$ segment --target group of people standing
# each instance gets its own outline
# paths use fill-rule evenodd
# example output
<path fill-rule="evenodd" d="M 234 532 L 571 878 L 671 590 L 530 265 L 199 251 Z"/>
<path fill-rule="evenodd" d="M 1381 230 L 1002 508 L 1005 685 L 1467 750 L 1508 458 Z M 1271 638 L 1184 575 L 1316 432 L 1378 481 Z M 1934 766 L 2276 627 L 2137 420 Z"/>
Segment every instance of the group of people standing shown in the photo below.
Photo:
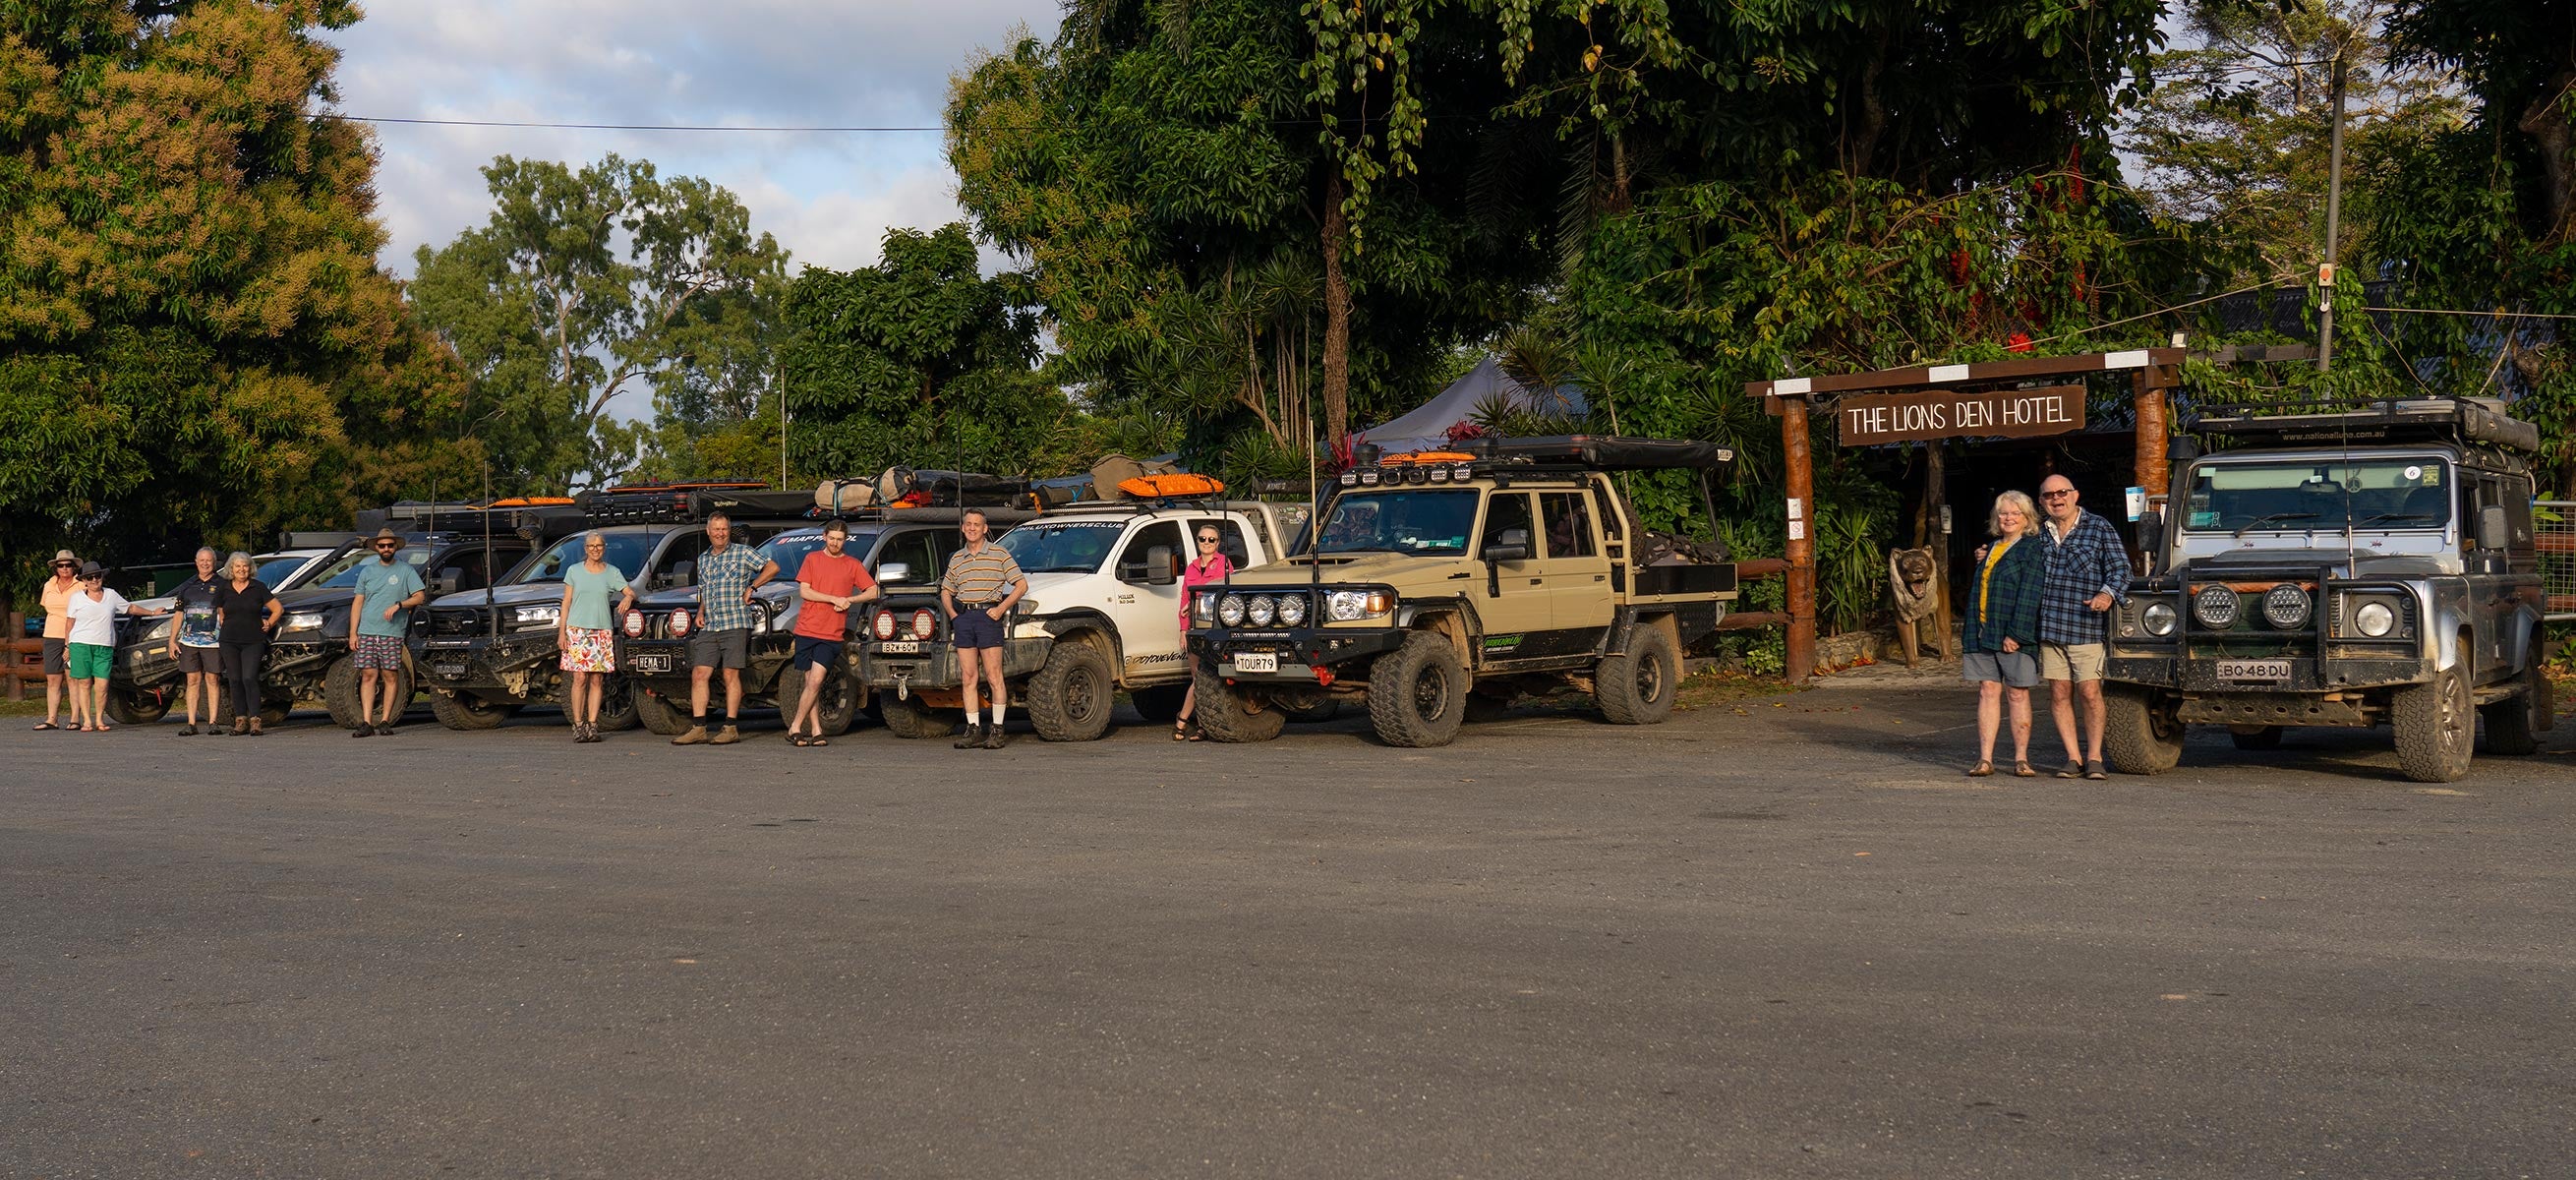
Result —
<path fill-rule="evenodd" d="M 259 714 L 259 669 L 267 638 L 284 612 L 267 587 L 254 576 L 256 566 L 248 553 L 235 552 L 219 566 L 216 550 L 201 547 L 194 556 L 195 571 L 174 591 L 175 622 L 166 648 L 181 670 L 185 686 L 186 721 L 180 736 L 199 735 L 198 714 L 202 702 L 207 732 L 252 735 L 264 732 Z M 41 654 L 47 687 L 47 716 L 33 728 L 39 731 L 104 732 L 112 728 L 104 712 L 117 646 L 114 622 L 120 616 L 152 613 L 105 586 L 105 569 L 64 550 L 56 554 L 40 597 L 47 616 Z M 235 705 L 229 730 L 218 721 L 219 679 Z M 61 709 L 67 695 L 71 711 L 67 726 Z"/>
<path fill-rule="evenodd" d="M 2035 777 L 2028 754 L 2032 727 L 2030 691 L 2044 681 L 2050 685 L 2053 717 L 2067 756 L 2058 778 L 2107 779 L 2102 750 L 2105 721 L 2102 693 L 2109 613 L 2124 597 L 2133 569 L 2117 531 L 2104 519 L 2083 509 L 2071 480 L 2052 475 L 2042 482 L 2038 504 L 2019 490 L 1997 496 L 1988 522 L 1993 541 L 1975 551 L 1976 574 L 1962 614 L 1963 677 L 1979 686 L 1979 757 L 1967 775 L 1980 778 L 1994 774 L 1994 749 L 2003 717 L 2009 713 L 2015 776 Z"/>

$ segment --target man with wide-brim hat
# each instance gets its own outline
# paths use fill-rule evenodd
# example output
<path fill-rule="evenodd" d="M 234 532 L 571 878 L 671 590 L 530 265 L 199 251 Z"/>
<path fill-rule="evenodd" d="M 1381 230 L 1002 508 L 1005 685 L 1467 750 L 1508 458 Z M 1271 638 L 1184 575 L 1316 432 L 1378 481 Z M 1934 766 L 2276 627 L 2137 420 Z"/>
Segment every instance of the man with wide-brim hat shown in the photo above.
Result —
<path fill-rule="evenodd" d="M 352 608 L 349 645 L 361 682 L 361 717 L 353 736 L 363 738 L 378 734 L 390 734 L 409 701 L 397 699 L 411 610 L 426 601 L 426 585 L 412 565 L 400 559 L 403 538 L 389 528 L 380 528 L 370 542 L 376 559 L 361 563 L 356 572 L 356 596 Z M 379 720 L 379 696 L 383 702 Z"/>
<path fill-rule="evenodd" d="M 51 562 L 51 575 L 42 586 L 41 603 L 45 618 L 42 643 L 42 669 L 46 682 L 47 718 L 33 728 L 39 731 L 61 731 L 60 710 L 66 686 L 68 639 L 71 622 L 68 613 L 70 598 L 78 589 L 80 562 L 72 551 L 64 549 L 57 552 Z"/>

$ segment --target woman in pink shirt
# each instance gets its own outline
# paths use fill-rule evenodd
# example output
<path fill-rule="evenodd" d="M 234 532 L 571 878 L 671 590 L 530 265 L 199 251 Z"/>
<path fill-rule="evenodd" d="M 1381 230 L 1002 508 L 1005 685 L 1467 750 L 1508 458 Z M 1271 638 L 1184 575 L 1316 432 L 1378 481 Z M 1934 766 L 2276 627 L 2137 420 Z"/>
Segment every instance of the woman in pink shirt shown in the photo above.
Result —
<path fill-rule="evenodd" d="M 1185 647 L 1196 587 L 1223 581 L 1234 568 L 1221 549 L 1221 535 L 1216 523 L 1198 525 L 1196 539 L 1198 556 L 1186 565 L 1182 579 L 1180 618 Z M 1204 736 L 1194 722 L 1194 678 L 1192 686 L 1185 696 L 1175 723 L 1174 740 L 1200 741 Z"/>

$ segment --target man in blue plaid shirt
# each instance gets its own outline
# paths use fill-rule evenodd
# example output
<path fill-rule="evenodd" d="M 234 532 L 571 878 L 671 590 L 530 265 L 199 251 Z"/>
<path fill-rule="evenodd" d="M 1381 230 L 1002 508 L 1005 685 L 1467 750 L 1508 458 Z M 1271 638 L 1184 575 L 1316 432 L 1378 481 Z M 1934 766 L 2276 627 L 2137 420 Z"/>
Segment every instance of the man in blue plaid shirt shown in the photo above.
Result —
<path fill-rule="evenodd" d="M 746 665 L 750 631 L 756 620 L 752 603 L 754 590 L 780 572 L 775 562 L 762 558 L 749 546 L 731 544 L 729 517 L 720 513 L 709 516 L 706 526 L 710 547 L 695 566 L 700 592 L 700 619 L 688 642 L 692 675 L 692 725 L 672 741 L 674 745 L 733 744 L 740 741 L 737 720 L 742 695 L 741 674 Z M 711 739 L 706 730 L 711 675 L 721 666 L 726 687 L 726 715 L 722 729 Z"/>
<path fill-rule="evenodd" d="M 2077 491 L 2066 477 L 2051 475 L 2040 485 L 2046 564 L 2039 629 L 2041 672 L 2051 689 L 2053 717 L 2069 758 L 2059 778 L 2107 779 L 2101 751 L 2105 722 L 2101 680 L 2105 664 L 2108 613 L 2124 596 L 2133 571 L 2124 544 L 2106 520 L 2079 508 Z M 2085 711 L 2085 740 L 2079 761 L 2074 701 L 2080 695 Z"/>

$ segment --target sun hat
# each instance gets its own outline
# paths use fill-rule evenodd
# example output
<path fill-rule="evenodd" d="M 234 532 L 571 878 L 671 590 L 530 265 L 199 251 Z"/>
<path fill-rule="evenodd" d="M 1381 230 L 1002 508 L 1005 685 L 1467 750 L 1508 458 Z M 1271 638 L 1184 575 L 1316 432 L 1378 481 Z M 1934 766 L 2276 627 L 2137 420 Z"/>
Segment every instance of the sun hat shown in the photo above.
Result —
<path fill-rule="evenodd" d="M 80 577 L 84 579 L 95 576 L 103 577 L 105 568 L 95 561 L 90 561 L 83 564 L 80 571 Z"/>
<path fill-rule="evenodd" d="M 54 564 L 66 562 L 77 562 L 79 558 L 69 549 L 58 550 L 52 560 Z"/>

